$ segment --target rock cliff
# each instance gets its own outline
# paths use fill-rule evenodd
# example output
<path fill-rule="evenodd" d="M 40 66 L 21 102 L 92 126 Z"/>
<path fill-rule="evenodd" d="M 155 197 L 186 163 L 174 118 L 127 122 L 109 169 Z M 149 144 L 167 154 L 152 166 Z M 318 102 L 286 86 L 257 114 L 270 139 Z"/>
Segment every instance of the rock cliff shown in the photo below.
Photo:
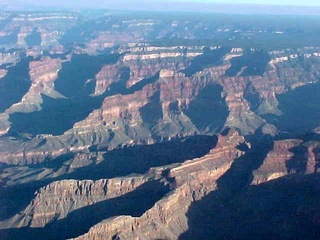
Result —
<path fill-rule="evenodd" d="M 215 181 L 229 169 L 234 159 L 244 154 L 236 148 L 239 144 L 244 143 L 244 139 L 237 134 L 233 129 L 225 136 L 219 136 L 216 147 L 203 157 L 185 162 L 179 166 L 171 168 L 167 173 L 167 177 L 172 178 L 175 188 L 164 198 L 156 203 L 153 207 L 140 217 L 122 216 L 115 217 L 104 221 L 91 228 L 87 234 L 75 239 L 110 239 L 115 236 L 121 239 L 177 239 L 179 235 L 188 229 L 188 221 L 186 215 L 188 209 L 193 202 L 199 200 L 210 192 L 216 189 L 216 185 Z"/>
<path fill-rule="evenodd" d="M 306 238 L 318 234 L 318 179 L 320 155 L 319 127 L 320 123 L 320 83 L 318 35 L 305 25 L 282 28 L 278 18 L 275 25 L 268 20 L 264 23 L 242 16 L 239 21 L 228 15 L 220 24 L 216 17 L 144 15 L 126 17 L 121 13 L 99 11 L 59 12 L 0 12 L 0 239 L 41 239 L 44 235 L 49 239 L 204 239 L 211 238 L 246 239 L 253 236 L 264 238 L 270 229 L 271 238 L 278 239 L 288 233 L 288 239 L 303 235 L 303 229 L 307 229 Z M 311 26 L 318 26 L 314 18 Z"/>

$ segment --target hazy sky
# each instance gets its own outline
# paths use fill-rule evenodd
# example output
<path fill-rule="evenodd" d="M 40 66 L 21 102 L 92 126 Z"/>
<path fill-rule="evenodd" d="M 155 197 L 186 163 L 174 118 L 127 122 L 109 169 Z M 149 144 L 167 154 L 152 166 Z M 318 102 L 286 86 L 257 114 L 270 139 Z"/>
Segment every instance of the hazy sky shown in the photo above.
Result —
<path fill-rule="evenodd" d="M 5 4 L 11 6 L 21 6 L 30 5 L 58 7 L 66 7 L 81 8 L 85 7 L 94 8 L 127 9 L 138 9 L 165 10 L 169 9 L 182 10 L 201 10 L 212 9 L 216 8 L 212 4 L 216 3 L 227 4 L 231 3 L 240 4 L 264 4 L 295 6 L 320 6 L 320 0 L 0 0 L 0 4 Z M 184 3 L 189 1 L 189 4 Z"/>
<path fill-rule="evenodd" d="M 207 2 L 212 3 L 216 2 L 221 3 L 240 3 L 259 4 L 266 4 L 285 5 L 304 6 L 320 6 L 320 0 L 189 0 L 187 1 L 194 2 Z M 183 0 L 177 0 L 180 1 L 185 1 Z"/>
<path fill-rule="evenodd" d="M 269 4 L 282 5 L 305 6 L 320 6 L 320 0 L 136 0 L 130 2 L 135 2 L 138 4 L 144 3 L 144 2 L 149 4 L 152 3 L 167 2 L 165 3 L 178 2 L 183 2 L 206 3 L 239 3 L 262 4 Z M 40 5 L 70 6 L 74 5 L 81 6 L 96 6 L 94 5 L 106 6 L 110 4 L 114 4 L 118 2 L 117 0 L 10 0 L 0 0 L 0 2 L 9 3 L 24 3 Z M 123 0 L 119 2 L 124 2 Z"/>

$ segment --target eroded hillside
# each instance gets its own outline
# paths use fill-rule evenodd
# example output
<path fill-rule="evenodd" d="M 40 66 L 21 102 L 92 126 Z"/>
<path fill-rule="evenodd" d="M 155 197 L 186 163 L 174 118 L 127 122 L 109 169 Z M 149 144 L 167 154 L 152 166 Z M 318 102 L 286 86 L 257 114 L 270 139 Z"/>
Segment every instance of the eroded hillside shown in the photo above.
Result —
<path fill-rule="evenodd" d="M 268 25 L 269 21 L 261 16 L 259 24 L 254 17 L 245 16 L 226 19 L 223 15 L 218 22 L 212 15 L 206 19 L 191 15 L 168 16 L 144 14 L 125 15 L 104 13 L 100 15 L 62 12 L 2 12 L 0 16 L 0 196 L 0 239 L 69 239 L 245 239 L 252 236 L 290 239 L 294 236 L 314 239 L 318 236 L 319 194 L 318 174 L 320 146 L 319 129 L 320 47 L 315 44 L 316 30 L 307 26 L 308 18 L 294 28 L 289 20 L 275 17 L 282 24 Z M 310 37 L 289 41 L 289 37 L 299 37 L 302 31 Z"/>

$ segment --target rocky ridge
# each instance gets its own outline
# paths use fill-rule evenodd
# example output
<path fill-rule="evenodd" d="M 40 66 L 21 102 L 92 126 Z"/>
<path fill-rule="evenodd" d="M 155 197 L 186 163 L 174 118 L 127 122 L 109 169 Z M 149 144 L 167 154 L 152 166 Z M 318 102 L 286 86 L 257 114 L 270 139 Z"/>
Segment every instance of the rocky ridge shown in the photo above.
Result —
<path fill-rule="evenodd" d="M 187 229 L 187 220 L 185 215 L 192 202 L 199 200 L 204 196 L 216 188 L 214 182 L 228 170 L 235 159 L 241 156 L 244 152 L 236 148 L 241 144 L 245 144 L 245 140 L 235 130 L 229 130 L 228 134 L 224 136 L 220 135 L 216 145 L 209 153 L 204 156 L 197 159 L 189 160 L 181 164 L 156 168 L 152 168 L 145 176 L 120 178 L 116 179 L 92 181 L 82 181 L 68 180 L 56 182 L 42 188 L 35 193 L 35 197 L 27 208 L 6 222 L 2 222 L 2 226 L 18 226 L 16 227 L 28 226 L 32 228 L 41 227 L 64 218 L 73 211 L 85 206 L 89 206 L 114 197 L 119 196 L 131 191 L 148 181 L 159 178 L 165 178 L 171 186 L 171 192 L 165 197 L 159 201 L 149 210 L 139 218 L 134 218 L 127 216 L 112 218 L 101 223 L 96 226 L 80 239 L 108 238 L 121 232 L 120 236 L 126 239 L 138 239 L 143 236 L 149 238 L 157 238 L 162 237 L 174 239 Z"/>
<path fill-rule="evenodd" d="M 245 134 L 253 133 L 261 128 L 264 133 L 275 135 L 278 130 L 262 117 L 266 114 L 281 114 L 276 96 L 301 86 L 318 81 L 317 74 L 317 57 L 315 53 L 306 55 L 305 61 L 312 63 L 313 76 L 306 72 L 302 65 L 291 68 L 292 64 L 297 64 L 297 59 L 293 57 L 290 61 L 285 57 L 277 57 L 282 54 L 277 52 L 271 60 L 267 71 L 261 76 L 237 76 L 231 77 L 225 76 L 226 70 L 231 66 L 227 60 L 220 66 L 207 68 L 187 78 L 183 73 L 179 72 L 183 68 L 181 58 L 161 58 L 157 60 L 138 60 L 143 63 L 139 66 L 148 66 L 149 71 L 141 67 L 137 71 L 135 60 L 130 60 L 130 64 L 125 62 L 126 54 L 115 66 L 109 65 L 103 66 L 100 72 L 95 75 L 96 82 L 94 94 L 104 94 L 111 85 L 116 82 L 120 83 L 123 69 L 130 65 L 130 75 L 126 82 L 126 89 L 122 90 L 122 94 L 106 97 L 99 109 L 93 111 L 85 120 L 75 123 L 73 127 L 60 136 L 42 136 L 43 140 L 54 145 L 63 145 L 55 151 L 63 153 L 70 151 L 82 151 L 102 142 L 107 142 L 108 150 L 121 146 L 142 143 L 153 143 L 163 139 L 171 139 L 178 136 L 185 136 L 196 133 L 216 134 L 218 126 L 210 126 L 206 125 L 200 128 L 191 116 L 187 114 L 193 101 L 203 98 L 201 94 L 207 87 L 218 89 L 221 85 L 221 105 L 216 108 L 223 110 L 223 103 L 225 99 L 228 115 L 223 127 L 233 127 Z M 60 68 L 61 60 L 57 59 L 43 60 L 40 66 L 50 65 L 50 70 L 44 67 L 44 76 L 34 80 L 29 95 L 38 100 L 33 102 L 41 102 L 39 97 L 41 93 L 51 96 L 60 96 L 53 89 L 53 80 Z M 144 110 L 152 107 L 154 111 L 154 119 L 146 119 L 143 114 Z M 15 162 L 28 163 L 27 159 L 17 157 L 24 154 L 11 152 L 10 156 L 15 156 Z M 43 157 L 54 154 L 48 151 L 48 145 L 44 144 L 41 148 L 46 150 L 37 149 L 36 152 L 43 152 Z M 143 79 L 152 78 L 156 78 L 151 82 L 138 88 L 138 84 L 143 83 Z M 2 150 L 2 162 L 11 162 L 5 158 L 7 150 Z M 236 50 L 232 50 L 229 58 L 233 59 Z M 134 49 L 135 55 L 142 56 L 138 51 Z M 38 103 L 30 109 L 40 108 Z M 6 149 L 11 149 L 10 142 L 8 142 Z M 31 139 L 30 145 L 37 146 Z M 147 52 L 156 50 L 150 47 Z M 175 62 L 179 62 L 180 66 L 176 67 Z M 22 103 L 11 107 L 14 109 Z M 8 124 L 2 123 L 7 128 Z M 24 100 L 28 99 L 28 93 Z M 49 77 L 49 81 L 44 79 Z M 32 155 L 32 151 L 28 155 Z"/>
<path fill-rule="evenodd" d="M 233 35 L 240 36 L 242 42 L 262 34 L 268 36 L 276 34 L 280 49 L 282 36 L 288 36 L 286 30 L 237 29 L 233 26 L 218 26 L 198 19 L 190 21 L 157 18 L 156 16 L 140 16 L 133 20 L 98 12 L 92 14 L 51 12 L 9 13 L 2 12 L 0 16 L 0 86 L 6 88 L 0 96 L 0 186 L 0 238 L 6 239 L 37 239 L 43 236 L 54 239 L 199 239 L 209 236 L 223 237 L 250 236 L 250 227 L 267 222 L 275 225 L 275 239 L 291 229 L 302 229 L 301 219 L 317 227 L 318 210 L 309 209 L 312 204 L 317 207 L 317 176 L 319 165 L 319 119 L 317 115 L 319 79 L 319 47 L 286 47 L 281 50 L 266 50 L 252 47 L 246 48 L 232 39 Z M 297 125 L 287 129 L 280 124 L 290 125 L 292 111 L 296 117 L 296 109 L 312 109 L 297 115 Z M 234 48 L 212 45 L 223 35 Z M 270 223 L 264 214 L 287 204 L 289 207 L 276 212 Z M 302 32 L 309 36 L 308 29 L 302 28 L 292 35 Z M 248 221 L 243 226 L 238 219 Z M 304 132 L 294 131 L 296 126 Z M 260 197 L 266 193 L 266 200 Z"/>

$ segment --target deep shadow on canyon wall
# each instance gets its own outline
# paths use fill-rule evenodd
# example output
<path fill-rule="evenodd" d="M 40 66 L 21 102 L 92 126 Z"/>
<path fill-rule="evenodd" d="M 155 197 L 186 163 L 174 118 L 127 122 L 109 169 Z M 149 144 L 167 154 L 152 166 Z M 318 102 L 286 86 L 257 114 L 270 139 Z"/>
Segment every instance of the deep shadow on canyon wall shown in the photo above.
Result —
<path fill-rule="evenodd" d="M 87 180 L 96 180 L 108 178 L 120 177 L 132 174 L 141 174 L 146 173 L 150 168 L 168 164 L 177 163 L 203 156 L 209 152 L 217 143 L 217 136 L 194 136 L 183 139 L 179 139 L 167 142 L 146 146 L 137 146 L 121 149 L 109 151 L 104 154 L 104 160 L 100 163 L 81 168 L 71 173 L 62 175 L 58 177 L 40 180 L 36 180 L 28 183 L 15 186 L 0 188 L 0 220 L 4 220 L 9 218 L 21 211 L 27 206 L 34 197 L 34 193 L 40 188 L 49 184 L 54 181 L 66 179 Z M 57 171 L 69 160 L 73 157 L 73 154 L 62 156 L 47 163 L 36 166 L 33 168 L 50 168 Z M 18 198 L 15 196 L 23 196 Z"/>
<path fill-rule="evenodd" d="M 63 240 L 85 234 L 93 226 L 106 219 L 114 216 L 125 215 L 136 217 L 140 216 L 149 209 L 169 191 L 169 186 L 158 181 L 152 181 L 144 184 L 133 191 L 119 197 L 103 201 L 90 206 L 87 206 L 72 212 L 64 219 L 54 221 L 50 223 L 43 228 L 25 228 L 0 230 L 0 239 L 16 239 L 33 240 L 37 239 L 58 240 Z"/>
<path fill-rule="evenodd" d="M 200 200 L 192 204 L 187 214 L 189 227 L 189 230 L 181 235 L 179 239 L 284 239 L 319 239 L 320 235 L 320 223 L 316 220 L 320 215 L 320 196 L 319 192 L 320 188 L 320 174 L 306 175 L 296 174 L 255 186 L 250 185 L 253 178 L 252 172 L 260 166 L 268 153 L 273 147 L 273 140 L 266 138 L 256 143 L 252 143 L 252 147 L 246 154 L 235 161 L 230 170 L 225 173 L 218 181 L 218 189 L 212 192 Z M 300 166 L 298 173 L 303 171 L 304 166 L 300 165 L 296 165 L 297 161 L 301 156 L 301 151 L 296 151 L 294 156 L 289 164 L 293 164 L 295 168 Z"/>

